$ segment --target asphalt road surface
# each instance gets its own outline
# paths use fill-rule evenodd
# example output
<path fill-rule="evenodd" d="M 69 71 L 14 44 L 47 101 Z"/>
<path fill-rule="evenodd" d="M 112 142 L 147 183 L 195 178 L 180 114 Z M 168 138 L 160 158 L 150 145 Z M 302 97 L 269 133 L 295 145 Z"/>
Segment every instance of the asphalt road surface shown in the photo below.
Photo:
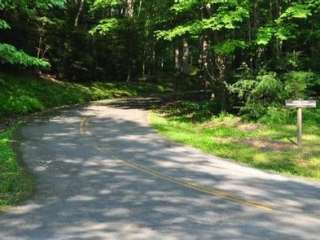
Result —
<path fill-rule="evenodd" d="M 255 239 L 290 240 L 320 240 L 320 184 L 272 174 L 238 165 L 232 162 L 202 153 L 192 148 L 179 145 L 163 139 L 148 124 L 147 118 L 148 114 L 147 105 L 151 100 L 136 99 L 100 102 L 84 107 L 61 111 L 50 117 L 36 119 L 21 129 L 19 149 L 24 162 L 35 177 L 37 188 L 31 200 L 0 215 L 0 240 L 66 240 L 99 239 L 134 240 L 155 240 L 159 239 L 172 240 L 213 240 L 251 240 Z"/>

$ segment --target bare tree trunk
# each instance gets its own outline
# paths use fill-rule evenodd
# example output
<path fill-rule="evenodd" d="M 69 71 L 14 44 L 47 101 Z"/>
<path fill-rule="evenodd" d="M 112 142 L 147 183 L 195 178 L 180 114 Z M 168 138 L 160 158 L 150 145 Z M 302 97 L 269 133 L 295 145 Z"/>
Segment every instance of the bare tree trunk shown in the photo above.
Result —
<path fill-rule="evenodd" d="M 86 0 L 80 0 L 79 7 L 77 14 L 75 19 L 74 26 L 77 27 L 79 23 L 79 19 L 84 7 L 84 1 Z"/>
<path fill-rule="evenodd" d="M 143 56 L 142 63 L 142 67 L 141 72 L 142 70 L 141 75 L 142 75 L 141 77 L 142 81 L 145 81 L 146 79 L 146 52 L 147 51 L 143 50 Z"/>
<path fill-rule="evenodd" d="M 200 50 L 201 48 L 199 59 L 199 65 L 201 70 L 202 78 L 202 79 L 204 86 L 205 87 L 207 88 L 209 84 L 208 78 L 210 77 L 208 75 L 209 71 L 209 49 L 209 40 L 207 35 L 205 35 L 201 38 L 200 45 Z"/>
<path fill-rule="evenodd" d="M 42 47 L 43 40 L 42 33 L 39 38 L 38 46 L 37 51 L 37 58 L 40 58 L 41 57 Z"/>
<path fill-rule="evenodd" d="M 252 32 L 256 32 L 258 28 L 259 24 L 258 4 L 258 1 L 256 0 L 254 0 L 253 9 L 253 17 L 252 22 L 253 20 L 252 27 Z M 257 68 L 259 64 L 260 60 L 259 48 L 255 51 L 254 57 L 252 58 L 251 59 L 252 65 L 252 69 Z"/>
<path fill-rule="evenodd" d="M 126 82 L 128 82 L 128 84 L 131 80 L 131 68 L 129 65 L 128 69 Z"/>
<path fill-rule="evenodd" d="M 189 58 L 190 54 L 189 45 L 188 41 L 185 39 L 183 39 L 183 47 L 182 64 L 182 71 L 184 74 L 188 74 L 189 72 L 189 67 L 190 69 L 189 62 Z"/>
<path fill-rule="evenodd" d="M 134 0 L 127 0 L 127 5 L 126 14 L 129 18 L 133 18 L 134 14 Z"/>
<path fill-rule="evenodd" d="M 132 72 L 134 63 L 132 55 L 134 46 L 133 45 L 132 41 L 128 35 L 127 37 L 127 44 L 128 50 L 127 50 L 129 54 L 128 55 L 128 62 L 129 66 L 128 67 L 127 78 L 127 82 L 130 82 L 132 78 Z M 126 5 L 125 14 L 126 16 L 129 20 L 129 26 L 128 26 L 130 34 L 134 34 L 133 30 L 133 26 L 134 8 L 134 1 L 136 0 L 126 0 Z"/>
<path fill-rule="evenodd" d="M 225 80 L 226 76 L 225 77 L 226 71 L 226 57 L 220 56 L 216 56 L 216 65 L 218 72 L 218 93 L 217 95 L 219 99 L 221 107 L 221 110 L 225 110 L 226 108 L 226 84 Z"/>
<path fill-rule="evenodd" d="M 41 56 L 44 50 L 42 49 L 43 45 L 43 39 L 45 35 L 45 27 L 43 23 L 39 23 L 41 24 L 38 29 L 39 35 L 38 45 L 37 50 L 37 58 L 41 58 Z"/>
<path fill-rule="evenodd" d="M 181 67 L 180 62 L 180 49 L 178 45 L 175 47 L 175 68 L 178 74 L 178 71 L 179 73 Z"/>
<path fill-rule="evenodd" d="M 279 60 L 281 56 L 282 50 L 282 41 L 280 39 L 276 39 L 276 54 L 277 60 Z M 276 8 L 277 14 L 276 12 L 277 16 L 275 17 L 280 17 L 282 13 L 281 5 L 280 0 L 277 0 L 276 3 Z"/>
<path fill-rule="evenodd" d="M 143 0 L 140 0 L 139 5 L 138 12 L 138 16 L 140 16 L 142 10 Z"/>
<path fill-rule="evenodd" d="M 209 44 L 208 37 L 206 36 L 204 36 L 203 40 L 202 49 L 202 53 L 203 51 L 202 56 L 203 57 L 202 61 L 205 68 L 208 68 L 208 58 L 209 48 Z"/>
<path fill-rule="evenodd" d="M 146 79 L 146 75 L 145 77 L 146 73 L 146 64 L 144 60 L 143 59 L 142 68 L 142 79 L 145 80 Z"/>

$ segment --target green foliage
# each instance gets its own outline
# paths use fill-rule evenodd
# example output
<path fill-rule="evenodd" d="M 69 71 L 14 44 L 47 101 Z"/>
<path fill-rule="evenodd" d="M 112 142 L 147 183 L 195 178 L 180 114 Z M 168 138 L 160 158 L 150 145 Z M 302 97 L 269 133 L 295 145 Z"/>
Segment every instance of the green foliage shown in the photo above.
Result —
<path fill-rule="evenodd" d="M 14 46 L 7 44 L 0 43 L 0 57 L 2 61 L 7 62 L 11 64 L 17 65 L 21 65 L 26 67 L 31 66 L 33 66 L 41 68 L 46 68 L 50 67 L 50 65 L 47 61 L 38 58 L 32 57 L 21 50 L 17 50 Z"/>
<path fill-rule="evenodd" d="M 305 19 L 312 15 L 311 9 L 310 9 L 308 5 L 300 3 L 296 3 L 294 4 L 286 9 L 286 10 L 280 17 L 277 21 L 279 23 L 285 20 L 293 19 L 294 18 L 301 19 Z"/>
<path fill-rule="evenodd" d="M 232 8 L 228 10 L 228 4 L 226 7 L 222 7 L 218 9 L 217 13 L 211 17 L 186 23 L 169 30 L 156 31 L 157 38 L 166 40 L 171 41 L 179 37 L 189 34 L 196 37 L 200 35 L 204 32 L 209 30 L 210 31 L 220 31 L 225 29 L 228 30 L 232 30 L 237 28 L 239 24 L 249 17 L 249 13 L 247 9 L 241 6 L 237 6 L 235 10 Z"/>
<path fill-rule="evenodd" d="M 310 95 L 310 92 L 308 93 L 309 88 L 310 90 L 310 85 L 314 86 L 313 85 L 316 81 L 316 75 L 312 72 L 300 72 L 294 71 L 288 73 L 284 75 L 285 87 L 285 89 L 287 97 L 292 99 L 305 98 L 309 95 Z"/>
<path fill-rule="evenodd" d="M 289 111 L 283 109 L 285 100 L 292 99 L 307 99 L 312 96 L 315 98 L 317 94 L 311 90 L 320 88 L 320 82 L 317 74 L 311 72 L 293 71 L 279 76 L 271 72 L 262 72 L 255 77 L 247 74 L 241 75 L 239 77 L 240 79 L 229 88 L 235 95 L 243 101 L 243 107 L 241 108 L 241 112 L 251 119 L 258 119 L 262 118 L 264 123 L 266 123 L 268 119 L 271 122 L 281 123 L 280 122 L 286 123 L 290 123 L 290 118 Z M 279 122 L 275 121 L 279 117 Z"/>
<path fill-rule="evenodd" d="M 121 24 L 118 19 L 114 18 L 108 18 L 110 19 L 105 19 L 101 20 L 97 26 L 96 26 L 91 30 L 88 32 L 92 35 L 97 35 L 104 36 L 112 34 L 114 31 L 120 28 Z"/>
<path fill-rule="evenodd" d="M 217 54 L 222 55 L 230 55 L 234 54 L 237 49 L 245 49 L 247 46 L 246 42 L 241 40 L 236 40 L 230 39 L 222 43 L 218 44 L 214 46 L 214 50 Z"/>
<path fill-rule="evenodd" d="M 18 1 L 13 1 L 9 0 L 3 1 L 0 2 L 0 10 L 4 12 L 23 14 L 27 15 L 31 19 L 35 19 L 38 12 L 50 9 L 54 7 L 63 7 L 65 4 L 65 0 L 39 0 L 33 1 L 31 5 L 30 2 L 26 0 Z M 0 59 L 4 62 L 9 63 L 14 65 L 18 65 L 26 67 L 49 68 L 50 64 L 46 60 L 40 59 L 33 57 L 26 53 L 22 50 L 17 50 L 13 45 L 5 43 L 0 43 Z M 0 19 L 0 30 L 5 30 L 12 29 L 5 19 Z"/>
<path fill-rule="evenodd" d="M 154 1 L 97 0 L 79 1 L 49 0 L 19 1 L 7 0 L 0 2 L 1 15 L 0 26 L 3 41 L 0 45 L 1 62 L 27 67 L 32 66 L 44 68 L 49 66 L 46 60 L 52 64 L 51 72 L 59 77 L 73 81 L 91 82 L 97 80 L 135 81 L 141 79 L 151 83 L 167 81 L 184 90 L 205 89 L 215 93 L 216 105 L 220 105 L 223 110 L 235 111 L 241 107 L 240 113 L 244 113 L 251 118 L 259 119 L 271 109 L 283 106 L 285 99 L 298 97 L 319 99 L 320 86 L 319 82 L 320 56 L 320 0 L 269 1 L 237 0 L 168 0 Z M 39 109 L 46 108 L 43 104 L 25 97 L 17 97 L 10 102 L 21 112 L 25 111 L 19 102 L 26 102 L 27 108 Z M 36 55 L 42 59 L 32 58 L 29 54 Z M 98 90 L 101 97 L 104 93 Z M 239 69 L 244 65 L 247 69 Z"/>
<path fill-rule="evenodd" d="M 274 73 L 263 73 L 258 75 L 256 79 L 257 83 L 257 85 L 256 86 L 252 92 L 253 97 L 257 100 L 266 101 L 275 101 L 280 100 L 282 96 L 283 86 L 281 82 L 277 77 L 278 76 Z"/>
<path fill-rule="evenodd" d="M 4 29 L 10 29 L 11 27 L 10 26 L 5 20 L 1 19 L 0 20 L 0 29 L 6 30 Z"/>
<path fill-rule="evenodd" d="M 118 6 L 122 4 L 121 0 L 95 0 L 93 4 L 93 6 L 92 10 L 96 10 L 102 8 L 107 8 L 114 7 Z"/>
<path fill-rule="evenodd" d="M 270 42 L 273 36 L 275 31 L 274 31 L 273 27 L 270 26 L 260 27 L 257 37 L 257 41 L 256 39 L 258 45 L 268 45 Z"/>
<path fill-rule="evenodd" d="M 289 124 L 293 125 L 296 124 L 296 114 L 297 114 L 295 109 L 291 109 L 285 108 L 283 106 L 280 106 L 276 107 L 268 107 L 267 111 L 266 112 L 259 120 L 259 122 L 270 126 L 275 125 L 284 125 Z M 303 112 L 303 116 L 304 126 L 317 126 L 320 121 L 320 112 L 319 108 L 315 109 L 304 109 Z"/>
<path fill-rule="evenodd" d="M 200 1 L 196 0 L 181 0 L 183 1 L 179 1 L 172 6 L 171 9 L 172 10 L 176 13 L 181 13 L 192 10 L 194 7 L 200 4 Z"/>
<path fill-rule="evenodd" d="M 275 73 L 269 72 L 261 72 L 259 75 L 251 79 L 244 78 L 239 80 L 234 84 L 230 88 L 233 93 L 237 94 L 238 97 L 241 98 L 245 105 L 241 108 L 241 112 L 249 118 L 254 119 L 258 119 L 268 112 L 268 107 L 280 104 L 283 100 L 284 94 L 284 87 L 281 81 Z"/>
<path fill-rule="evenodd" d="M 260 123 L 263 123 L 269 125 L 273 125 L 290 124 L 294 124 L 295 122 L 295 116 L 296 112 L 292 110 L 291 110 L 281 107 L 269 106 L 271 107 L 268 107 L 265 113 L 259 120 Z"/>
<path fill-rule="evenodd" d="M 292 25 L 283 26 L 269 25 L 270 26 L 261 27 L 258 32 L 257 39 L 256 41 L 258 45 L 260 45 L 264 46 L 269 45 L 272 39 L 275 38 L 279 40 L 283 41 L 287 40 L 291 38 L 295 38 L 295 36 L 293 33 L 295 29 L 294 29 Z"/>
<path fill-rule="evenodd" d="M 35 2 L 35 6 L 38 10 L 40 9 L 44 10 L 48 10 L 48 9 L 57 7 L 61 8 L 65 7 L 66 1 L 67 0 L 36 0 Z"/>

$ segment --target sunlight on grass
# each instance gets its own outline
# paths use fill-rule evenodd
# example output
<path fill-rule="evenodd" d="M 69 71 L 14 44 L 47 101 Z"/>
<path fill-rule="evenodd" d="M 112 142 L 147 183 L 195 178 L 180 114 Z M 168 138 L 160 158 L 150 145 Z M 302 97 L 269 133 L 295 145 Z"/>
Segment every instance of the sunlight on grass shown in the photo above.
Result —
<path fill-rule="evenodd" d="M 233 117 L 230 115 L 208 119 L 206 122 L 198 121 L 183 120 L 183 117 L 176 118 L 174 115 L 167 115 L 163 112 L 152 112 L 150 115 L 150 121 L 153 127 L 158 130 L 161 134 L 171 139 L 200 149 L 208 153 L 210 153 L 258 168 L 271 170 L 276 172 L 313 178 L 320 179 L 320 128 L 313 126 L 305 126 L 304 148 L 300 151 L 294 143 L 295 139 L 295 125 L 282 126 L 278 125 L 268 126 L 260 124 L 256 125 L 249 123 L 244 123 L 237 117 Z"/>

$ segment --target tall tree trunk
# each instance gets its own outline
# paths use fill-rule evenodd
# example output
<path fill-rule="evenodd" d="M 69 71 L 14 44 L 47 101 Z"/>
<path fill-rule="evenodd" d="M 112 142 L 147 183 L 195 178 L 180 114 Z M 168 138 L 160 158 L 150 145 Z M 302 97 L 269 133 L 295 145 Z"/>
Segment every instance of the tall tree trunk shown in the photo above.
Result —
<path fill-rule="evenodd" d="M 281 57 L 282 47 L 282 41 L 280 39 L 276 39 L 276 57 L 278 61 Z M 276 18 L 280 17 L 282 13 L 281 5 L 280 0 L 276 0 Z"/>
<path fill-rule="evenodd" d="M 202 43 L 202 49 L 201 53 L 202 63 L 203 66 L 202 67 L 203 70 L 202 71 L 204 75 L 204 79 L 203 79 L 205 87 L 207 88 L 209 84 L 208 78 L 210 78 L 209 73 L 209 40 L 207 35 L 206 34 L 203 38 Z"/>
<path fill-rule="evenodd" d="M 41 33 L 39 39 L 38 43 L 37 54 L 37 58 L 40 58 L 41 56 L 42 48 L 43 38 Z"/>
<path fill-rule="evenodd" d="M 140 15 L 142 10 L 143 0 L 140 0 L 139 2 L 138 15 L 139 17 Z"/>
<path fill-rule="evenodd" d="M 134 14 L 134 0 L 127 0 L 126 13 L 127 17 L 132 18 L 133 18 Z"/>
<path fill-rule="evenodd" d="M 176 45 L 174 50 L 175 52 L 174 51 L 175 57 L 175 68 L 177 73 L 179 73 L 181 68 L 180 59 L 180 50 L 179 45 Z"/>
<path fill-rule="evenodd" d="M 259 21 L 258 4 L 258 0 L 254 0 L 253 9 L 253 17 L 252 22 L 253 20 L 252 27 L 252 32 L 256 33 L 259 25 Z M 258 67 L 260 60 L 260 55 L 262 55 L 258 52 L 261 52 L 258 47 L 258 49 L 255 50 L 253 60 L 252 58 L 253 68 L 251 69 L 256 69 Z"/>
<path fill-rule="evenodd" d="M 127 50 L 129 54 L 128 55 L 128 67 L 127 78 L 127 82 L 130 82 L 132 77 L 133 63 L 134 65 L 133 56 L 132 56 L 134 45 L 131 38 L 130 38 L 132 34 L 134 34 L 133 24 L 134 24 L 133 20 L 134 14 L 134 0 L 126 0 L 126 9 L 125 13 L 129 20 L 128 30 L 127 43 L 128 50 Z"/>
<path fill-rule="evenodd" d="M 142 81 L 145 81 L 146 79 L 145 74 L 146 76 L 146 52 L 144 48 L 143 52 L 143 56 L 141 70 L 141 77 Z"/>
<path fill-rule="evenodd" d="M 79 6 L 75 20 L 74 25 L 76 27 L 78 26 L 80 17 L 84 7 L 84 4 L 85 0 L 80 0 Z"/>
<path fill-rule="evenodd" d="M 215 60 L 217 69 L 218 70 L 217 95 L 219 102 L 220 102 L 221 110 L 226 110 L 226 81 L 225 83 L 226 78 L 225 73 L 226 75 L 226 57 L 222 56 L 216 56 Z"/>
<path fill-rule="evenodd" d="M 188 74 L 190 70 L 189 61 L 190 54 L 189 45 L 188 41 L 185 39 L 183 39 L 183 47 L 182 64 L 182 69 L 181 69 L 184 74 Z"/>

